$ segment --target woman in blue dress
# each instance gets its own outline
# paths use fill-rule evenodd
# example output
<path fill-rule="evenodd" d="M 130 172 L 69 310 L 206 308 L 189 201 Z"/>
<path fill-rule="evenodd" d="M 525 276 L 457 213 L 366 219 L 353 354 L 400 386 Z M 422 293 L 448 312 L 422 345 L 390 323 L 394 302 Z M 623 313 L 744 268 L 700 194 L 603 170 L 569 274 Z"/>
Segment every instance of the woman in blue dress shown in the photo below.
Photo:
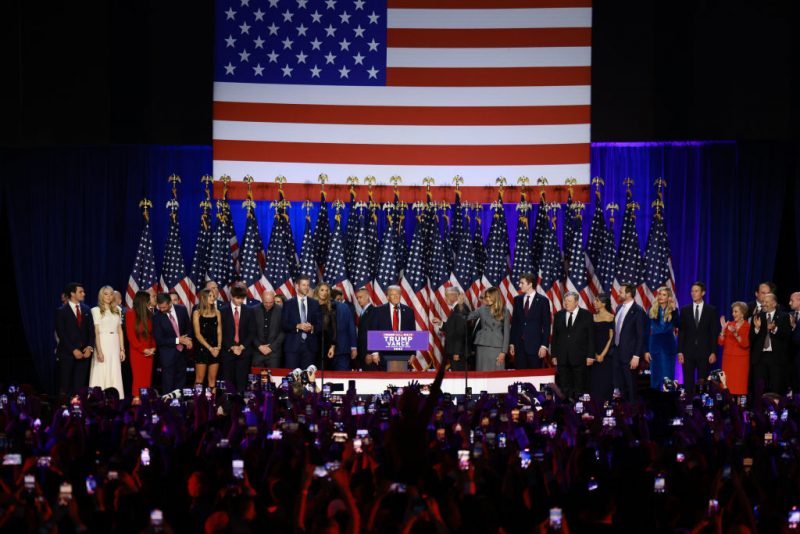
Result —
<path fill-rule="evenodd" d="M 649 333 L 648 350 L 645 354 L 645 360 L 650 363 L 651 375 L 651 387 L 655 389 L 661 389 L 665 378 L 674 379 L 677 349 L 675 331 L 679 324 L 679 317 L 672 291 L 666 287 L 658 288 L 656 298 L 649 312 L 647 325 Z"/>

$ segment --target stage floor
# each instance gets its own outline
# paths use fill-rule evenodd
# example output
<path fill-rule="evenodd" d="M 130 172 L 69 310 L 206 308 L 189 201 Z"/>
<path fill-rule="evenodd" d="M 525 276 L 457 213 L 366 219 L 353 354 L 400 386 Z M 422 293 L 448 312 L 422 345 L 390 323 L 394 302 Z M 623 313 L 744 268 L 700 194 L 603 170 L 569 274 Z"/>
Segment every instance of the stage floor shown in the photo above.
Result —
<path fill-rule="evenodd" d="M 429 384 L 434 380 L 435 372 L 391 372 L 325 371 L 318 371 L 316 377 L 317 384 L 328 383 L 343 384 L 346 392 L 349 380 L 356 380 L 356 390 L 358 394 L 379 394 L 384 392 L 388 386 L 404 387 L 410 382 L 416 380 L 422 385 Z M 476 394 L 482 391 L 490 393 L 507 393 L 508 387 L 517 382 L 532 383 L 538 390 L 540 385 L 554 382 L 554 369 L 533 369 L 529 370 L 520 370 L 485 372 L 468 372 L 466 384 L 472 388 L 472 392 Z M 463 394 L 465 390 L 465 376 L 463 372 L 446 372 L 441 389 L 452 394 Z M 282 379 L 290 373 L 291 369 L 272 369 L 273 382 L 278 385 Z M 253 374 L 260 374 L 261 369 L 253 369 Z"/>

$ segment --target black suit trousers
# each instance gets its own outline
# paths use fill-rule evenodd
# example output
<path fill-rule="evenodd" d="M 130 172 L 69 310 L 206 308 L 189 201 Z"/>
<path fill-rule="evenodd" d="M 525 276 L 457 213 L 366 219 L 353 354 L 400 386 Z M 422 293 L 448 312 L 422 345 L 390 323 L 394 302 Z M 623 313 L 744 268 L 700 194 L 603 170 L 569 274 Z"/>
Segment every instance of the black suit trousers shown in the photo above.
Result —
<path fill-rule="evenodd" d="M 563 365 L 559 363 L 557 369 L 559 380 L 559 387 L 566 398 L 571 399 L 575 399 L 586 390 L 585 384 L 586 366 L 581 364 L 577 365 L 573 365 L 566 363 Z"/>
<path fill-rule="evenodd" d="M 684 362 L 682 366 L 683 371 L 684 387 L 688 396 L 693 395 L 695 390 L 695 383 L 705 381 L 708 376 L 710 367 L 708 360 L 708 355 L 696 355 L 684 354 Z M 698 375 L 695 380 L 695 373 Z"/>
<path fill-rule="evenodd" d="M 246 390 L 248 374 L 251 368 L 251 354 L 245 350 L 240 356 L 236 356 L 233 352 L 228 352 L 223 356 L 222 365 L 223 376 L 225 381 L 230 385 L 228 392 L 242 393 Z"/>

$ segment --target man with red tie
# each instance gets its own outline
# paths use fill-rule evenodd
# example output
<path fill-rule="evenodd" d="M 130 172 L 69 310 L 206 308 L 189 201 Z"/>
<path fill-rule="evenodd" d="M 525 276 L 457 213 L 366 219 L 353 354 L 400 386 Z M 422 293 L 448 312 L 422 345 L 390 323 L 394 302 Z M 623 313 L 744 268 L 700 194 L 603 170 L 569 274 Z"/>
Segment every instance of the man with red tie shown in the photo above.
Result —
<path fill-rule="evenodd" d="M 400 303 L 401 291 L 400 286 L 389 286 L 386 293 L 388 302 L 381 306 L 377 307 L 371 315 L 371 324 L 368 330 L 385 331 L 408 331 L 417 329 L 413 310 L 404 304 Z M 390 351 L 388 352 L 369 352 L 365 358 L 366 370 L 377 371 L 386 371 L 386 366 L 385 354 L 391 354 L 395 356 L 413 356 L 413 352 L 406 352 Z"/>
<path fill-rule="evenodd" d="M 247 385 L 247 376 L 251 367 L 251 356 L 250 348 L 257 333 L 257 326 L 253 309 L 244 303 L 247 296 L 247 291 L 243 286 L 235 285 L 231 289 L 231 302 L 221 310 L 222 324 L 222 369 L 224 379 L 232 385 L 235 392 L 243 394 Z"/>
<path fill-rule="evenodd" d="M 166 293 L 159 293 L 156 298 L 156 305 L 158 312 L 153 315 L 153 335 L 156 343 L 161 365 L 161 377 L 162 393 L 166 394 L 183 387 L 186 381 L 186 350 L 192 348 L 192 340 L 189 334 L 190 328 L 190 319 L 185 306 L 173 304 L 170 295 Z"/>
<path fill-rule="evenodd" d="M 83 302 L 85 295 L 84 287 L 79 283 L 69 283 L 64 292 L 67 301 L 57 310 L 56 319 L 56 333 L 58 344 L 56 352 L 60 368 L 60 385 L 59 389 L 61 394 L 73 395 L 77 393 L 79 389 L 88 385 L 90 363 L 93 352 L 94 338 L 94 327 L 89 308 Z"/>
<path fill-rule="evenodd" d="M 535 291 L 536 280 L 533 274 L 527 273 L 520 276 L 519 287 L 519 295 L 514 298 L 511 324 L 509 352 L 514 359 L 514 367 L 517 369 L 542 368 L 548 353 L 551 319 L 550 307 L 547 299 Z"/>

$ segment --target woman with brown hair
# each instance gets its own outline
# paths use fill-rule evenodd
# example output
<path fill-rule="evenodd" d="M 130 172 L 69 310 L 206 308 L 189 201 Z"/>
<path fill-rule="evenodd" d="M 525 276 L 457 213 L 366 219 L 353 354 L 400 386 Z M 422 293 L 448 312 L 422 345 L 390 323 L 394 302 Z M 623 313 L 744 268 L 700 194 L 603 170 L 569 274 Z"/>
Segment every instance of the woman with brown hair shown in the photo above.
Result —
<path fill-rule="evenodd" d="M 485 291 L 485 304 L 469 314 L 468 320 L 478 320 L 478 330 L 475 336 L 476 356 L 476 371 L 484 371 L 504 370 L 505 359 L 508 349 L 510 334 L 510 316 L 499 288 L 491 287 Z"/>
<path fill-rule="evenodd" d="M 133 306 L 126 311 L 125 326 L 130 348 L 130 361 L 132 372 L 132 394 L 134 398 L 139 397 L 140 390 L 151 387 L 153 359 L 156 349 L 156 344 L 153 337 L 152 320 L 152 313 L 149 308 L 150 294 L 146 291 L 137 291 L 133 300 Z"/>

